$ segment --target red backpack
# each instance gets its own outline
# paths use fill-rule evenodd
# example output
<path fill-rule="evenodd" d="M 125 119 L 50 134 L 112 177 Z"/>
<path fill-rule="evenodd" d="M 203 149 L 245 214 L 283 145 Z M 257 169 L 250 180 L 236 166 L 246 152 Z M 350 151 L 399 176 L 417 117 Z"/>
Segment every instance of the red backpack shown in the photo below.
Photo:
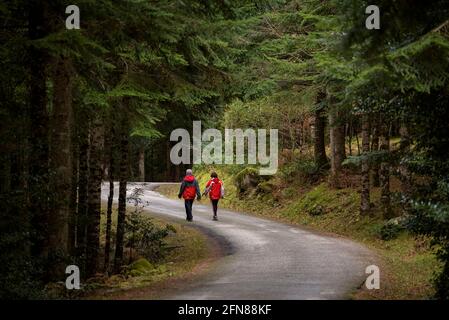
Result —
<path fill-rule="evenodd" d="M 191 200 L 195 199 L 196 195 L 196 187 L 194 183 L 195 180 L 194 176 L 186 176 L 184 179 L 185 187 L 182 195 L 185 200 Z"/>
<path fill-rule="evenodd" d="M 210 199 L 214 200 L 218 200 L 224 197 L 224 191 L 223 182 L 217 178 L 213 178 L 207 183 L 206 188 L 206 194 L 209 194 Z"/>

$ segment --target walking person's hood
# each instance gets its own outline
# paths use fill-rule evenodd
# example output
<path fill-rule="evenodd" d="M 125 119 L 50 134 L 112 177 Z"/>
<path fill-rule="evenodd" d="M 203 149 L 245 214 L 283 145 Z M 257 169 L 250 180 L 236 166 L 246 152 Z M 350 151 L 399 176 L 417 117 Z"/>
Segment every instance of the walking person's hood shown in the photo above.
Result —
<path fill-rule="evenodd" d="M 219 183 L 220 182 L 219 178 L 214 178 L 213 177 L 212 182 L 217 183 Z"/>
<path fill-rule="evenodd" d="M 187 175 L 189 176 L 185 176 L 184 181 L 187 182 L 192 183 L 195 179 L 196 178 L 192 175 Z"/>

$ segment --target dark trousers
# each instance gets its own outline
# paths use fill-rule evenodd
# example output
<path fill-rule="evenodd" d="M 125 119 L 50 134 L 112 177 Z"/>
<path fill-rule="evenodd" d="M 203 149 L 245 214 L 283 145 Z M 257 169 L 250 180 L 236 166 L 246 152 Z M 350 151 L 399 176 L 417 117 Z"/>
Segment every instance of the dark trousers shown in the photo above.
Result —
<path fill-rule="evenodd" d="M 214 216 L 217 216 L 218 204 L 219 200 L 211 200 L 213 209 Z"/>
<path fill-rule="evenodd" d="M 192 212 L 192 208 L 194 200 L 193 199 L 191 200 L 185 200 L 185 205 L 187 220 L 191 221 L 193 218 Z"/>

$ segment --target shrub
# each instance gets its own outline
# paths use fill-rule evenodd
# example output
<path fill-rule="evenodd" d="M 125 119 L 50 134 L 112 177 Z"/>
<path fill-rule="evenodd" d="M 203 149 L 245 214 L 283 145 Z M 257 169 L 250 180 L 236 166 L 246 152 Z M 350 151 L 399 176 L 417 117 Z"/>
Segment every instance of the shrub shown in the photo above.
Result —
<path fill-rule="evenodd" d="M 134 259 L 133 252 L 134 251 L 140 256 L 144 257 L 153 262 L 157 262 L 163 259 L 170 249 L 164 241 L 167 236 L 172 232 L 176 233 L 176 229 L 170 225 L 166 225 L 163 229 L 154 224 L 151 218 L 145 216 L 138 212 L 134 212 L 127 216 L 125 228 L 125 245 L 130 248 L 130 261 Z"/>
<path fill-rule="evenodd" d="M 311 207 L 307 210 L 307 213 L 312 216 L 317 216 L 322 215 L 326 212 L 325 211 L 323 207 L 324 206 L 319 205 L 315 205 Z"/>
<path fill-rule="evenodd" d="M 171 225 L 167 225 L 163 228 L 155 225 L 150 217 L 144 215 L 142 212 L 145 205 L 141 199 L 142 189 L 136 188 L 133 193 L 128 199 L 129 202 L 134 204 L 134 211 L 130 214 L 126 216 L 125 225 L 125 244 L 130 250 L 130 254 L 129 258 L 130 262 L 135 258 L 132 252 L 136 251 L 137 255 L 144 257 L 153 262 L 156 262 L 164 258 L 166 253 L 170 250 L 164 240 L 171 232 L 176 233 L 176 229 Z"/>
<path fill-rule="evenodd" d="M 439 273 L 435 279 L 436 297 L 440 299 L 449 299 L 449 236 L 449 205 L 443 202 L 419 201 L 412 201 L 410 210 L 412 214 L 410 221 L 409 228 L 414 232 L 432 237 L 432 246 L 437 249 L 436 253 L 438 258 L 443 264 L 443 268 L 441 273 Z"/>
<path fill-rule="evenodd" d="M 125 274 L 128 275 L 132 277 L 144 275 L 149 273 L 152 272 L 155 268 L 148 260 L 144 258 L 140 258 L 129 265 L 125 267 Z"/>
<path fill-rule="evenodd" d="M 313 183 L 317 181 L 321 173 L 320 167 L 318 166 L 312 158 L 302 156 L 283 166 L 280 170 L 280 174 L 285 180 L 290 181 L 293 179 L 298 179 L 302 182 L 307 183 Z"/>
<path fill-rule="evenodd" d="M 406 229 L 406 220 L 402 218 L 396 218 L 394 219 L 388 220 L 388 221 L 384 223 L 384 225 L 380 228 L 379 233 L 380 238 L 385 241 L 392 240 L 398 237 L 400 233 Z"/>

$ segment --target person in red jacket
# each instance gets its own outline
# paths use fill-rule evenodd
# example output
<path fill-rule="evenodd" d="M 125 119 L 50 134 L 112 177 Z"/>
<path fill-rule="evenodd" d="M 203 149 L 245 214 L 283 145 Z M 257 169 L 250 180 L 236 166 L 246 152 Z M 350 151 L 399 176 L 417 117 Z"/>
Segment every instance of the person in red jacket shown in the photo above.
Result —
<path fill-rule="evenodd" d="M 193 175 L 191 169 L 186 170 L 186 175 L 181 184 L 178 196 L 178 199 L 182 197 L 185 201 L 186 219 L 188 221 L 193 221 L 192 208 L 195 197 L 199 200 L 201 200 L 201 194 L 199 186 L 197 181 Z"/>
<path fill-rule="evenodd" d="M 211 175 L 211 179 L 207 182 L 205 192 L 204 190 L 204 195 L 208 194 L 212 204 L 213 210 L 213 219 L 214 221 L 218 221 L 217 215 L 218 205 L 219 200 L 224 197 L 224 190 L 223 183 L 219 178 L 218 180 L 218 176 L 216 172 L 212 172 Z"/>

